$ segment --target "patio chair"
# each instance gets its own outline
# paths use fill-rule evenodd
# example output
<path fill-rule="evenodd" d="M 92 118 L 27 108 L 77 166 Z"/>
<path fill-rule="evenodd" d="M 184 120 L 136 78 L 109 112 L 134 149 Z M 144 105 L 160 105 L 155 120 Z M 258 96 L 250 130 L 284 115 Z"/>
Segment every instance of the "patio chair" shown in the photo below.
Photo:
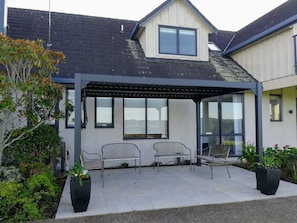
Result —
<path fill-rule="evenodd" d="M 201 159 L 201 164 L 203 165 L 207 165 L 210 167 L 211 171 L 211 179 L 213 179 L 213 167 L 216 166 L 225 166 L 229 177 L 230 179 L 231 177 L 228 167 L 228 159 L 230 151 L 230 146 L 220 145 L 215 145 L 213 146 L 209 146 L 208 150 L 209 148 L 208 154 L 196 155 L 195 157 L 195 161 L 198 157 L 198 159 Z M 195 169 L 195 164 L 194 167 Z"/>
<path fill-rule="evenodd" d="M 82 165 L 85 170 L 96 170 L 101 169 L 101 155 L 98 153 L 90 153 L 84 150 L 81 150 L 80 160 Z"/>

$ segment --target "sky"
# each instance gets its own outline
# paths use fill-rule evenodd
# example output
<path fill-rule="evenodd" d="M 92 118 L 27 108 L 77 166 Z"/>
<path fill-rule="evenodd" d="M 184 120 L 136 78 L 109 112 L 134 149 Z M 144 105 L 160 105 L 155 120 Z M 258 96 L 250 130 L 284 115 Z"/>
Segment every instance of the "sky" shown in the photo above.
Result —
<path fill-rule="evenodd" d="M 103 17 L 124 19 L 137 21 L 141 19 L 165 1 L 166 0 L 6 0 L 8 7 L 13 7 L 22 8 L 43 10 L 55 12 L 61 12 L 77 14 L 88 15 Z M 203 15 L 218 29 L 222 30 L 237 31 L 250 23 L 278 6 L 287 1 L 288 0 L 190 0 Z"/>

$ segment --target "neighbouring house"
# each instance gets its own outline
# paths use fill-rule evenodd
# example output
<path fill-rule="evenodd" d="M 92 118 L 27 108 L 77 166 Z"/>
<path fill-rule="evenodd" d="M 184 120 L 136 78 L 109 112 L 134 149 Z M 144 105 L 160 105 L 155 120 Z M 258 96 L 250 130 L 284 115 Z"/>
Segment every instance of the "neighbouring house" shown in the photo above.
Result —
<path fill-rule="evenodd" d="M 8 9 L 7 30 L 6 34 L 12 38 L 43 39 L 47 48 L 65 53 L 66 61 L 60 65 L 59 73 L 53 75 L 53 79 L 65 85 L 65 98 L 58 106 L 71 115 L 55 124 L 65 142 L 72 163 L 79 158 L 81 148 L 97 153 L 103 144 L 118 142 L 133 142 L 142 150 L 142 165 L 149 165 L 153 163 L 153 143 L 157 141 L 180 141 L 192 149 L 192 153 L 200 153 L 203 146 L 223 143 L 231 146 L 231 156 L 241 155 L 241 142 L 251 142 L 256 144 L 259 153 L 263 146 L 271 146 L 275 144 L 296 146 L 296 59 L 297 7 L 296 0 L 290 0 L 237 32 L 219 31 L 211 24 L 189 0 L 167 0 L 152 12 L 139 21 L 134 21 L 70 14 L 12 8 Z M 66 100 L 74 106 L 74 110 L 66 111 L 65 104 Z M 5 28 L 5 19 L 0 19 L 3 23 Z"/>
<path fill-rule="evenodd" d="M 278 144 L 281 148 L 287 145 L 297 147 L 296 117 L 297 111 L 296 99 L 297 71 L 297 0 L 289 0 L 256 20 L 232 35 L 229 35 L 223 32 L 218 32 L 218 36 L 212 36 L 220 41 L 224 57 L 230 57 L 234 60 L 262 84 L 263 88 L 263 101 L 262 105 L 263 109 L 263 145 L 266 147 Z M 253 133 L 248 131 L 246 135 L 246 139 L 251 138 L 247 134 Z"/>

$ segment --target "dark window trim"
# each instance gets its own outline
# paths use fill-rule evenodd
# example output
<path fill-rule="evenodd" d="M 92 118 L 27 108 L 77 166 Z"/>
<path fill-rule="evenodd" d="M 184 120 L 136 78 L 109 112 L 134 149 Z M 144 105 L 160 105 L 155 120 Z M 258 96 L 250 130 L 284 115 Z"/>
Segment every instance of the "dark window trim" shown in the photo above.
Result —
<path fill-rule="evenodd" d="M 158 30 L 158 50 L 159 54 L 172 55 L 187 56 L 196 57 L 198 55 L 197 44 L 197 29 L 190 28 L 178 27 L 162 25 L 159 25 Z M 177 31 L 177 41 L 176 43 L 177 47 L 177 51 L 178 51 L 176 54 L 170 53 L 161 52 L 160 49 L 160 29 L 162 28 L 167 28 L 176 29 Z M 182 30 L 190 30 L 195 32 L 195 53 L 194 55 L 190 54 L 185 54 L 179 53 L 179 31 Z"/>
<path fill-rule="evenodd" d="M 99 97 L 95 97 L 94 102 L 95 100 L 95 112 L 94 110 L 95 116 L 95 124 L 94 122 L 95 128 L 114 128 L 114 99 L 112 96 L 111 100 L 112 98 L 112 122 L 111 126 L 103 126 L 97 125 L 97 111 L 96 113 L 97 105 L 97 98 L 101 98 Z"/>
<path fill-rule="evenodd" d="M 217 98 L 218 108 L 218 115 L 219 123 L 218 121 L 219 128 L 219 132 L 215 134 L 201 134 L 201 139 L 204 137 L 218 137 L 219 139 L 219 144 L 222 144 L 223 142 L 223 138 L 226 137 L 234 137 L 238 136 L 242 137 L 242 141 L 245 142 L 245 134 L 246 136 L 245 129 L 245 113 L 244 109 L 245 99 L 245 95 L 242 93 L 236 93 L 227 95 L 240 95 L 242 100 L 242 109 L 243 113 L 242 126 L 243 127 L 241 133 L 223 133 L 222 130 L 223 119 L 222 118 L 222 110 L 223 96 L 219 96 L 215 97 L 212 98 Z M 233 154 L 230 154 L 230 156 L 233 156 Z"/>
<path fill-rule="evenodd" d="M 270 122 L 282 122 L 283 121 L 282 114 L 283 116 L 282 112 L 283 114 L 282 107 L 282 94 L 269 94 L 269 107 L 270 105 L 270 97 L 273 96 L 279 96 L 280 100 L 280 106 L 279 104 L 280 108 L 279 107 L 280 111 L 280 115 L 279 120 L 272 120 L 270 117 Z"/>
<path fill-rule="evenodd" d="M 144 137 L 125 137 L 124 133 L 125 133 L 124 127 L 125 129 L 125 114 L 124 116 L 125 110 L 125 98 L 123 98 L 123 140 L 144 140 L 155 139 L 164 140 L 169 139 L 169 101 L 170 100 L 166 99 L 167 107 L 167 137 L 165 138 L 155 137 L 154 138 L 152 134 L 148 134 L 147 131 L 147 99 L 155 99 L 153 98 L 143 98 L 141 99 L 145 99 L 145 121 L 146 125 Z M 141 135 L 143 135 L 142 133 Z"/>
<path fill-rule="evenodd" d="M 82 120 L 80 121 L 82 121 L 81 126 L 81 128 L 86 128 L 87 119 L 86 112 L 87 114 L 86 107 L 86 101 L 81 102 L 83 103 L 82 108 L 84 112 L 84 116 Z M 68 123 L 68 118 L 67 113 L 68 115 L 68 110 L 66 107 L 65 109 L 66 116 L 65 121 L 65 128 L 68 129 L 72 129 L 74 128 L 74 124 L 73 126 L 69 126 Z M 66 100 L 68 100 L 68 95 L 69 97 L 68 91 L 71 90 L 75 91 L 75 89 L 73 88 L 66 88 Z M 75 112 L 75 111 L 76 110 L 72 111 Z M 75 108 L 75 105 L 74 106 Z"/>

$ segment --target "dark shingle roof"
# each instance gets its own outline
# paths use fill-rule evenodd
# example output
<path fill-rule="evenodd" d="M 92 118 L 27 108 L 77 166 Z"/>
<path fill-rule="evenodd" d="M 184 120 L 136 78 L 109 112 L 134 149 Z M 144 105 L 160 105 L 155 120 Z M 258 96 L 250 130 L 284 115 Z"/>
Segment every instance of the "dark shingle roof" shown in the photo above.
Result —
<path fill-rule="evenodd" d="M 224 51 L 234 37 L 236 33 L 237 32 L 229 31 L 218 30 L 217 33 L 213 33 L 209 35 L 209 42 L 212 42 L 216 44 L 221 50 L 222 51 Z"/>
<path fill-rule="evenodd" d="M 224 55 L 231 53 L 234 51 L 246 46 L 258 40 L 274 33 L 297 22 L 297 0 L 289 0 L 261 17 L 240 30 L 236 34 L 234 38 L 226 51 Z"/>
<path fill-rule="evenodd" d="M 129 38 L 136 24 L 135 20 L 133 21 L 105 18 L 52 12 L 51 16 L 52 20 L 51 24 L 51 50 L 62 51 L 66 57 L 65 63 L 60 64 L 60 70 L 57 76 L 62 78 L 66 77 L 73 78 L 75 73 L 80 73 L 129 76 L 146 77 L 153 77 L 186 79 L 209 80 L 251 82 L 255 81 L 249 74 L 231 59 L 223 57 L 215 53 L 210 53 L 210 62 L 191 61 L 168 59 L 146 58 L 139 42 Z M 45 46 L 48 41 L 48 12 L 23 9 L 9 8 L 8 17 L 9 28 L 7 34 L 13 38 L 21 38 L 34 40 L 42 38 L 45 42 Z M 121 33 L 121 26 L 125 28 Z"/>

